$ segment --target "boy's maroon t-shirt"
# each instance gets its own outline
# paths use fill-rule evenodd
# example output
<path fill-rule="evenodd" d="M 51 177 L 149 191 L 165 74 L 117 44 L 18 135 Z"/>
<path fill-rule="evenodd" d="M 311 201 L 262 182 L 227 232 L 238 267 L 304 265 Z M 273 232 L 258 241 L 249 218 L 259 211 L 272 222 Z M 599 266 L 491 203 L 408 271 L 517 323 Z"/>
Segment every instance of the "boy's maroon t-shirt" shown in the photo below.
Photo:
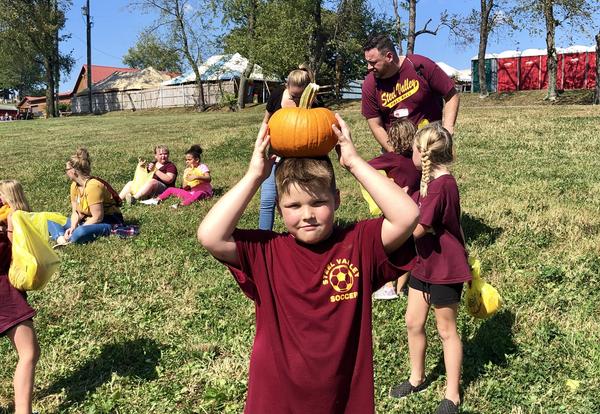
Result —
<path fill-rule="evenodd" d="M 420 238 L 416 239 L 417 259 L 411 274 L 420 280 L 434 284 L 450 284 L 468 281 L 472 278 L 460 226 L 460 202 L 458 188 L 455 178 L 450 173 L 434 179 L 429 182 L 426 197 L 421 198 L 419 191 L 412 196 L 420 210 L 420 217 L 419 224 L 432 228 L 436 234 L 428 233 Z"/>
<path fill-rule="evenodd" d="M 227 265 L 241 288 L 255 303 L 256 317 L 256 333 L 250 363 L 247 400 L 244 413 L 249 414 L 280 413 L 317 414 L 374 414 L 374 398 L 371 325 L 371 293 L 388 279 L 396 278 L 408 269 L 414 253 L 412 238 L 394 255 L 395 271 L 391 268 L 381 240 L 381 229 L 383 218 L 359 222 L 344 229 L 336 228 L 328 239 L 315 245 L 307 245 L 297 241 L 289 234 L 258 230 L 236 230 L 234 234 L 240 262 L 240 269 Z"/>
<path fill-rule="evenodd" d="M 428 58 L 420 55 L 413 54 L 408 56 L 404 59 L 399 71 L 390 78 L 382 79 L 376 78 L 372 72 L 367 75 L 362 86 L 362 114 L 367 119 L 381 117 L 386 131 L 394 120 L 406 117 L 418 127 L 425 119 L 429 122 L 442 120 L 442 98 L 446 96 L 453 91 L 454 83 L 440 67 Z M 415 68 L 420 69 L 421 77 L 417 72 Z"/>
<path fill-rule="evenodd" d="M 408 186 L 408 193 L 410 196 L 419 190 L 421 177 L 421 173 L 414 165 L 411 154 L 400 154 L 393 152 L 387 152 L 373 159 L 368 162 L 371 166 L 377 170 L 384 170 L 389 178 L 392 178 L 397 185 L 403 188 Z"/>
<path fill-rule="evenodd" d="M 158 170 L 165 174 L 169 173 L 173 173 L 174 174 L 174 178 L 172 182 L 168 183 L 167 183 L 160 178 L 155 174 L 154 173 L 153 179 L 154 179 L 164 184 L 168 187 L 175 187 L 176 182 L 178 173 L 177 169 L 174 163 L 168 161 L 163 165 L 158 169 Z"/>

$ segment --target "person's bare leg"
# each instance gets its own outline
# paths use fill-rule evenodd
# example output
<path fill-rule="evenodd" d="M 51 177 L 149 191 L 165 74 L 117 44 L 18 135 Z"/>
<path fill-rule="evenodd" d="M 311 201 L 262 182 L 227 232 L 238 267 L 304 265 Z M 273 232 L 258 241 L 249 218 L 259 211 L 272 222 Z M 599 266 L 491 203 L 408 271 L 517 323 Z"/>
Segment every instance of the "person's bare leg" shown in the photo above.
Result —
<path fill-rule="evenodd" d="M 405 273 L 397 279 L 396 289 L 396 293 L 399 295 L 403 294 L 402 293 L 402 291 L 408 280 L 409 272 L 407 272 Z"/>
<path fill-rule="evenodd" d="M 127 194 L 130 193 L 130 190 L 133 183 L 133 181 L 130 181 L 126 183 L 126 184 L 123 188 L 119 194 L 119 197 L 122 199 L 120 200 L 125 200 Z"/>
<path fill-rule="evenodd" d="M 137 193 L 133 195 L 135 199 L 140 200 L 148 198 L 154 195 L 159 184 L 158 180 L 152 179 L 140 189 Z"/>
<path fill-rule="evenodd" d="M 8 331 L 7 336 L 18 353 L 18 362 L 16 367 L 13 381 L 15 397 L 15 414 L 31 414 L 32 406 L 32 397 L 36 365 L 38 361 L 40 353 L 40 349 L 33 324 L 32 320 L 27 320 Z"/>
<path fill-rule="evenodd" d="M 442 343 L 447 382 L 445 397 L 458 405 L 460 402 L 460 396 L 459 391 L 462 361 L 463 354 L 461 338 L 458 333 L 456 323 L 458 308 L 458 303 L 444 306 L 434 306 L 437 327 Z"/>
<path fill-rule="evenodd" d="M 409 287 L 407 308 L 405 318 L 407 330 L 408 343 L 411 372 L 409 380 L 413 386 L 417 386 L 424 382 L 425 378 L 425 355 L 427 344 L 425 325 L 428 316 L 429 306 L 423 292 Z"/>

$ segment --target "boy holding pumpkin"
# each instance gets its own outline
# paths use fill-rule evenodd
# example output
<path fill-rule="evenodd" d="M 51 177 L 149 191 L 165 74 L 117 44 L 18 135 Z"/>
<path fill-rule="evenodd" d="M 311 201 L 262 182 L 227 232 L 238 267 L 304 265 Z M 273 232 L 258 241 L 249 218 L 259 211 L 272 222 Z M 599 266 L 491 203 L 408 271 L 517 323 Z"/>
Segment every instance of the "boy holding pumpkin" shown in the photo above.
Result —
<path fill-rule="evenodd" d="M 274 158 L 265 156 L 270 137 L 263 133 L 257 138 L 248 171 L 242 179 L 216 203 L 203 220 L 198 230 L 198 239 L 209 252 L 229 268 L 243 292 L 256 303 L 256 332 L 250 365 L 246 414 L 259 413 L 367 414 L 374 413 L 374 398 L 371 323 L 371 295 L 374 289 L 384 284 L 389 275 L 392 255 L 395 266 L 405 270 L 413 258 L 414 248 L 409 239 L 418 219 L 418 208 L 401 188 L 375 171 L 357 154 L 345 122 L 336 114 L 340 127 L 332 127 L 337 137 L 340 163 L 367 189 L 386 217 L 363 221 L 341 228 L 334 226 L 334 214 L 340 203 L 331 161 L 327 158 L 284 158 L 276 170 L 278 207 L 288 232 L 282 233 L 260 230 L 239 230 L 236 226 L 247 205 L 271 170 Z"/>

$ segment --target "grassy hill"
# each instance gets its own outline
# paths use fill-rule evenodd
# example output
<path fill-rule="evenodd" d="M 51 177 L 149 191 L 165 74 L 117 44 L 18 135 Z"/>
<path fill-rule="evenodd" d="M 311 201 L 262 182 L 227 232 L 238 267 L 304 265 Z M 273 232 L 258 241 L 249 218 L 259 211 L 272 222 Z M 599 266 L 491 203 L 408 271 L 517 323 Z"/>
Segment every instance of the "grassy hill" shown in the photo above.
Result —
<path fill-rule="evenodd" d="M 600 402 L 600 190 L 597 172 L 600 167 L 600 109 L 587 106 L 548 106 L 517 108 L 495 108 L 469 104 L 466 98 L 458 120 L 454 173 L 460 185 L 464 227 L 470 252 L 481 258 L 484 276 L 501 291 L 505 301 L 504 310 L 487 321 L 475 320 L 463 311 L 458 320 L 464 343 L 464 411 L 468 413 L 597 413 Z M 195 240 L 196 227 L 214 201 L 210 200 L 174 210 L 166 203 L 156 207 L 137 205 L 123 209 L 126 220 L 140 225 L 141 234 L 133 239 L 105 238 L 88 245 L 66 247 L 59 252 L 62 260 L 60 271 L 43 291 L 30 293 L 30 303 L 39 311 L 35 321 L 42 349 L 33 404 L 41 413 L 240 413 L 244 402 L 249 354 L 253 336 L 253 304 L 242 294 L 224 267 L 208 256 Z M 172 160 L 182 169 L 184 151 L 194 142 L 204 146 L 204 161 L 211 169 L 217 197 L 225 192 L 244 174 L 263 109 L 262 105 L 239 113 L 197 113 L 183 110 L 124 113 L 0 124 L 0 178 L 16 178 L 23 182 L 33 209 L 68 212 L 68 186 L 63 164 L 79 144 L 87 146 L 93 158 L 93 172 L 120 188 L 132 175 L 138 156 L 151 157 L 153 145 L 165 142 L 170 147 Z M 375 382 L 377 413 L 432 413 L 443 393 L 444 373 L 440 342 L 435 336 L 433 317 L 428 322 L 430 345 L 426 366 L 433 382 L 427 391 L 398 402 L 387 397 L 389 387 L 407 378 L 409 372 L 404 315 L 406 299 L 374 304 Z M 352 177 L 336 167 L 342 198 L 339 221 L 367 218 L 368 210 Z M 369 159 L 379 152 L 356 103 L 338 108 L 349 123 L 360 152 Z M 0 413 L 10 412 L 13 368 L 17 358 L 6 339 L 0 342 Z M 245 228 L 255 227 L 258 219 L 258 200 L 256 196 L 240 223 Z M 566 385 L 568 380 L 578 381 L 579 387 Z"/>

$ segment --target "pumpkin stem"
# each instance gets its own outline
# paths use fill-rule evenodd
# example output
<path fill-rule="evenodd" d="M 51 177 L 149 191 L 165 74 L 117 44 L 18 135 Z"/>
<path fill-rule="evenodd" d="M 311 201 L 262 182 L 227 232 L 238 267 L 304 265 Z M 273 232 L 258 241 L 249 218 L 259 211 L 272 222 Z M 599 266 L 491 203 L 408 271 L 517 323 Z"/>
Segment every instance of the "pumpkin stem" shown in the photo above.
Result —
<path fill-rule="evenodd" d="M 319 85 L 315 83 L 309 83 L 304 90 L 300 100 L 299 107 L 307 109 L 311 107 L 319 89 Z"/>

